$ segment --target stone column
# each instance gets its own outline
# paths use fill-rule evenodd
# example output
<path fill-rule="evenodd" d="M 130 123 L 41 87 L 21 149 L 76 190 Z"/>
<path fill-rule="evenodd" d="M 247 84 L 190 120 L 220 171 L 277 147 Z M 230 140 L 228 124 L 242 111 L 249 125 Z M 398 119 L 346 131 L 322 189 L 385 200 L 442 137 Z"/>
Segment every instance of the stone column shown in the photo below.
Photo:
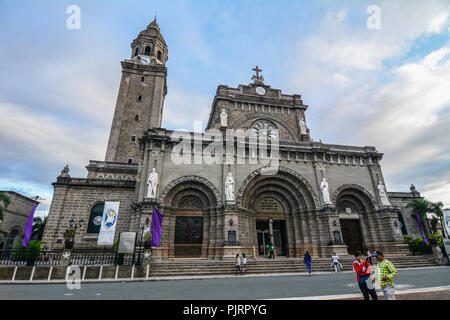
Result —
<path fill-rule="evenodd" d="M 274 245 L 275 245 L 274 242 L 273 226 L 273 221 L 271 218 L 269 221 L 269 228 L 270 242 Z"/>

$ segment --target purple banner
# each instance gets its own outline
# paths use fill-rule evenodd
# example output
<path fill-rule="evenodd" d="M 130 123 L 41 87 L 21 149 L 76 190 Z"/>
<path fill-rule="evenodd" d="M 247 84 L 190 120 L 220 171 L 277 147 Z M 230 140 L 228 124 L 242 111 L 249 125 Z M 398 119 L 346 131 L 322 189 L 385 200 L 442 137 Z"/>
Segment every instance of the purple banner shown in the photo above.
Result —
<path fill-rule="evenodd" d="M 425 243 L 430 243 L 428 239 L 424 236 L 423 231 L 422 233 L 421 219 L 419 215 L 420 214 L 416 214 L 417 220 L 419 225 L 419 229 L 422 237 Z"/>
<path fill-rule="evenodd" d="M 151 228 L 152 242 L 152 246 L 157 247 L 159 247 L 161 238 L 162 230 L 163 215 L 154 207 L 153 212 Z"/>
<path fill-rule="evenodd" d="M 37 206 L 37 202 L 35 201 L 32 208 L 28 219 L 26 224 L 24 232 L 24 236 L 22 244 L 23 247 L 28 248 L 32 232 L 33 226 L 33 222 L 35 210 Z"/>

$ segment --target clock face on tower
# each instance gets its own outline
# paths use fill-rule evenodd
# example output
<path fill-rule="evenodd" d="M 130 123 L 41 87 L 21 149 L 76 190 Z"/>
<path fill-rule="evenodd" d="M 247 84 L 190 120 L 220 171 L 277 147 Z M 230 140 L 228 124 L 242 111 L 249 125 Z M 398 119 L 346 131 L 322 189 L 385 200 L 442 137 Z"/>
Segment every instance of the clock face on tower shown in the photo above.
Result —
<path fill-rule="evenodd" d="M 261 87 L 257 87 L 256 89 L 256 93 L 259 95 L 264 95 L 266 92 L 265 88 Z"/>

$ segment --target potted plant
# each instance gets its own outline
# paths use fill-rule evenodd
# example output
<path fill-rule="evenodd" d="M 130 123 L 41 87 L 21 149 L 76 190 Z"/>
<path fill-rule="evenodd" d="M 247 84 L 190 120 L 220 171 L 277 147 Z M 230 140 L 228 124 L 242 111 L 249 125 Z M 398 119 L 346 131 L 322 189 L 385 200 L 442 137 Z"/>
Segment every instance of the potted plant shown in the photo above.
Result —
<path fill-rule="evenodd" d="M 74 244 L 74 242 L 75 230 L 71 228 L 67 229 L 66 229 L 63 235 L 63 236 L 65 240 L 65 249 L 70 250 L 73 248 Z"/>
<path fill-rule="evenodd" d="M 151 249 L 152 245 L 152 239 L 151 234 L 152 233 L 149 232 L 145 233 L 143 239 L 144 237 L 144 248 L 148 250 L 149 249 Z"/>

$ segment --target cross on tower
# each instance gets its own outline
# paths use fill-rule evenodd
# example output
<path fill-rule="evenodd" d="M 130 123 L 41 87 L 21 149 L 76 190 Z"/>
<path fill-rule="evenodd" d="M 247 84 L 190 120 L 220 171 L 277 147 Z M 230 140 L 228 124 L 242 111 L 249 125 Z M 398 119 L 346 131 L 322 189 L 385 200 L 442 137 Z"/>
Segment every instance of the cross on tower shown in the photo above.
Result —
<path fill-rule="evenodd" d="M 252 80 L 254 80 L 254 83 L 263 83 L 264 79 L 264 77 L 259 75 L 259 71 L 260 72 L 264 71 L 261 69 L 260 70 L 258 66 L 256 66 L 256 67 L 252 69 L 252 70 L 256 72 L 256 73 L 257 74 L 252 76 Z"/>

